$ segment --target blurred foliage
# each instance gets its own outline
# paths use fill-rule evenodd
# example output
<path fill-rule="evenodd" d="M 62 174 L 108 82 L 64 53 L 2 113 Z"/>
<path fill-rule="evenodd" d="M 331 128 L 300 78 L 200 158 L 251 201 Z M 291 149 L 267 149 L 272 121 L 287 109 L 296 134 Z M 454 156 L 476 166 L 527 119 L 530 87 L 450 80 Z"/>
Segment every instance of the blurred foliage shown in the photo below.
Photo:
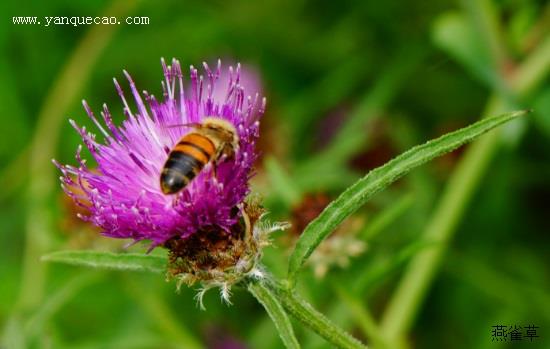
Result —
<path fill-rule="evenodd" d="M 224 344 L 237 342 L 249 348 L 278 348 L 282 345 L 264 309 L 246 292 L 236 290 L 229 307 L 221 303 L 216 292 L 206 293 L 206 311 L 199 310 L 193 298 L 195 291 L 184 287 L 180 293 L 156 274 L 93 272 L 88 269 L 38 263 L 41 254 L 66 248 L 122 249 L 125 242 L 110 241 L 74 218 L 73 207 L 65 203 L 56 180 L 57 170 L 44 161 L 53 158 L 72 163 L 79 136 L 68 126 L 69 117 L 93 129 L 79 102 L 84 97 L 96 111 L 106 102 L 120 123 L 123 107 L 112 84 L 112 76 L 121 79 L 123 69 L 128 69 L 140 87 L 160 96 L 160 57 L 180 59 L 184 66 L 221 58 L 226 65 L 238 60 L 260 74 L 269 109 L 263 120 L 261 153 L 253 188 L 263 196 L 274 220 L 297 219 L 292 212 L 307 196 L 319 193 L 334 198 L 363 174 L 414 145 L 476 121 L 495 95 L 512 109 L 535 108 L 531 119 L 506 131 L 461 219 L 453 240 L 442 261 L 442 268 L 427 293 L 406 341 L 413 348 L 550 348 L 549 206 L 550 190 L 550 83 L 546 71 L 532 78 L 538 83 L 520 95 L 509 86 L 520 66 L 550 41 L 550 4 L 540 0 L 459 1 L 437 0 L 406 3 L 395 1 L 184 1 L 159 2 L 19 2 L 1 2 L 0 55 L 0 231 L 3 242 L 0 246 L 0 323 L 6 348 L 222 348 Z M 433 243 L 420 238 L 442 191 L 464 153 L 460 149 L 417 170 L 372 200 L 352 218 L 363 225 L 358 234 L 369 246 L 361 256 L 352 258 L 348 268 L 332 268 L 323 279 L 315 278 L 311 269 L 301 275 L 300 292 L 330 319 L 363 339 L 372 335 L 409 260 Z M 149 16 L 150 25 L 121 25 L 101 31 L 94 27 L 12 25 L 11 16 L 93 16 L 119 11 L 121 16 Z M 491 342 L 491 325 L 538 325 L 540 338 L 517 345 Z M 263 259 L 276 276 L 286 273 L 287 258 L 296 238 L 290 233 L 278 233 L 274 246 Z M 327 343 L 298 325 L 294 329 L 304 348 L 325 348 Z M 145 253 L 147 246 L 139 244 L 130 248 L 133 253 Z M 51 153 L 35 154 L 43 143 L 52 148 Z M 49 114 L 48 123 L 38 118 Z"/>

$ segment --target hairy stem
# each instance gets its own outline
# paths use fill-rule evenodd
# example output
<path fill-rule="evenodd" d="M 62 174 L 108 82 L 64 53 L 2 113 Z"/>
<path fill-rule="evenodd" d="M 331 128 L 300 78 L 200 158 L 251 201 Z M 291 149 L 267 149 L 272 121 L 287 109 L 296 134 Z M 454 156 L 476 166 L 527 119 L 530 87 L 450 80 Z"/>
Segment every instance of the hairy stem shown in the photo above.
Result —
<path fill-rule="evenodd" d="M 326 317 L 315 309 L 307 302 L 300 297 L 292 290 L 290 290 L 275 282 L 270 282 L 268 286 L 272 291 L 275 296 L 287 311 L 306 326 L 318 334 L 334 346 L 338 348 L 358 349 L 359 348 L 364 349 L 367 347 L 353 337 L 348 333 L 333 323 Z"/>
<path fill-rule="evenodd" d="M 271 290 L 266 285 L 259 281 L 254 281 L 249 283 L 248 288 L 249 292 L 263 305 L 276 327 L 282 341 L 288 349 L 299 349 L 300 345 L 295 337 L 293 329 L 285 311 Z"/>

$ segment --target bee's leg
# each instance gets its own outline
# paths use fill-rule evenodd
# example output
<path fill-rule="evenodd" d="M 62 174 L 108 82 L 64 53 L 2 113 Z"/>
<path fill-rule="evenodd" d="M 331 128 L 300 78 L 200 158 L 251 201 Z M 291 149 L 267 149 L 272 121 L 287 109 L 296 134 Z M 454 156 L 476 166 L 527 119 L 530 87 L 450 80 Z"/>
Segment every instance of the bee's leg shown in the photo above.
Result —
<path fill-rule="evenodd" d="M 179 193 L 174 195 L 173 196 L 172 201 L 172 205 L 173 207 L 177 206 L 179 202 L 180 195 Z"/>
<path fill-rule="evenodd" d="M 216 180 L 217 182 L 217 168 L 216 161 L 212 161 L 211 163 L 212 169 L 211 174 L 212 172 L 212 178 Z"/>

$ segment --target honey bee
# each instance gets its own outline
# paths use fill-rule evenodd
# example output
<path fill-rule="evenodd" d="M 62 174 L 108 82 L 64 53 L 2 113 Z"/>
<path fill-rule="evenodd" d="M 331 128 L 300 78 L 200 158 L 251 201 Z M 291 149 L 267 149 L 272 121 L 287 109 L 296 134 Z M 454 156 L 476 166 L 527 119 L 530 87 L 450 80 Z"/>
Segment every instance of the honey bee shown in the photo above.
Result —
<path fill-rule="evenodd" d="M 171 194 L 175 194 L 181 191 L 198 175 L 205 165 L 212 161 L 214 168 L 214 176 L 216 162 L 224 155 L 228 158 L 232 157 L 238 149 L 238 145 L 239 139 L 234 126 L 229 122 L 218 117 L 205 117 L 201 123 L 185 125 L 193 127 L 194 130 L 183 136 L 170 152 L 161 172 L 160 181 L 160 186 L 163 193 L 167 195 Z"/>

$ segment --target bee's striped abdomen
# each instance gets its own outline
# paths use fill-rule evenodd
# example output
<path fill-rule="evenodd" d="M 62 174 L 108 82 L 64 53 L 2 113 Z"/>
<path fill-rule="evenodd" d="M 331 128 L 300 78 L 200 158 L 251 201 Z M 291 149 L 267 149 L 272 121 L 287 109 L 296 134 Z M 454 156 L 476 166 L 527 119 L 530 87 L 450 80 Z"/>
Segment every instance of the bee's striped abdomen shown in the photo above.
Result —
<path fill-rule="evenodd" d="M 202 169 L 212 158 L 215 153 L 215 147 L 211 140 L 201 134 L 195 133 L 190 133 L 183 137 L 169 154 L 161 174 L 160 182 L 163 193 L 168 194 L 173 194 L 178 192 L 184 188 Z"/>

